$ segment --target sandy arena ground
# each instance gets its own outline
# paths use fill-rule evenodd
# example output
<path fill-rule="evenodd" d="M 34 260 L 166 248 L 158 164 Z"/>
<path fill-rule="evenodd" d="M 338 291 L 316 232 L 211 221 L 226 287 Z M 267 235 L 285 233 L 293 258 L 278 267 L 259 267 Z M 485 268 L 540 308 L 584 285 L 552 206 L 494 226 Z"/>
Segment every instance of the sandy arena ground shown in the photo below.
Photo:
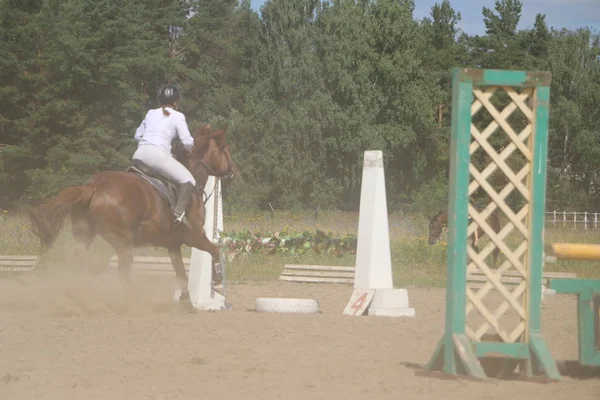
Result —
<path fill-rule="evenodd" d="M 494 380 L 485 383 L 466 380 L 448 380 L 415 375 L 416 371 L 429 359 L 444 329 L 444 291 L 439 289 L 409 289 L 411 306 L 416 309 L 417 318 L 351 317 L 340 315 L 351 293 L 351 286 L 281 283 L 228 285 L 228 299 L 235 309 L 225 312 L 202 312 L 187 314 L 179 311 L 172 300 L 174 284 L 172 276 L 136 276 L 135 295 L 127 302 L 115 275 L 97 276 L 78 274 L 68 278 L 57 276 L 40 280 L 30 275 L 20 280 L 0 280 L 0 400 L 53 399 L 129 399 L 302 399 L 426 399 L 430 400 L 511 399 L 541 400 L 556 399 L 600 399 L 600 378 L 576 379 L 565 377 L 561 382 L 548 384 Z M 543 334 L 556 360 L 577 358 L 575 298 L 563 295 L 544 299 Z M 253 311 L 256 297 L 298 297 L 319 299 L 322 313 L 313 315 L 289 314 L 260 314 Z"/>

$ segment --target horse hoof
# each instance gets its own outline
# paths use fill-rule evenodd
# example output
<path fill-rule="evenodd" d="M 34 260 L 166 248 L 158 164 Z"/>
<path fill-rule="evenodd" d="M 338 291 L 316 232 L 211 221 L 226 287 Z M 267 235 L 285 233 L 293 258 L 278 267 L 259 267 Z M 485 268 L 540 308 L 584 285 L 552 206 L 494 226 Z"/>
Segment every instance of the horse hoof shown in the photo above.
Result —
<path fill-rule="evenodd" d="M 222 276 L 214 276 L 212 281 L 212 285 L 215 286 L 221 286 L 223 285 L 223 281 Z"/>
<path fill-rule="evenodd" d="M 189 313 L 193 313 L 196 312 L 196 309 L 191 302 L 192 301 L 184 301 L 180 302 L 180 309 L 185 312 Z"/>
<path fill-rule="evenodd" d="M 180 295 L 179 300 L 181 302 L 188 301 L 188 302 L 190 301 L 190 297 L 189 292 L 188 290 L 183 290 Z"/>
<path fill-rule="evenodd" d="M 189 291 L 185 290 L 186 291 L 182 291 L 181 296 L 180 294 L 179 302 L 181 310 L 187 312 L 195 312 L 196 310 L 192 303 L 189 295 Z"/>
<path fill-rule="evenodd" d="M 222 284 L 218 284 L 220 285 L 212 285 L 212 290 L 217 293 L 223 296 L 225 295 L 224 290 L 224 288 Z"/>

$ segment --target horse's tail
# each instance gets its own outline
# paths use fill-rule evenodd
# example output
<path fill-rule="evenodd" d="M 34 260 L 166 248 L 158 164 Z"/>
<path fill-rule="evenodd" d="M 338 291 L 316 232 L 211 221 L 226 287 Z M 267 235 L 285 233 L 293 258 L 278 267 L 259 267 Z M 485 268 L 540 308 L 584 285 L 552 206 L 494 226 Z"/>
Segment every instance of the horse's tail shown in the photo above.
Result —
<path fill-rule="evenodd" d="M 53 245 L 63 225 L 66 216 L 74 209 L 82 210 L 89 204 L 94 192 L 94 187 L 84 185 L 80 186 L 69 187 L 63 190 L 54 198 L 42 204 L 36 208 L 27 207 L 27 210 L 32 223 L 32 230 L 40 239 L 44 246 L 48 248 Z"/>

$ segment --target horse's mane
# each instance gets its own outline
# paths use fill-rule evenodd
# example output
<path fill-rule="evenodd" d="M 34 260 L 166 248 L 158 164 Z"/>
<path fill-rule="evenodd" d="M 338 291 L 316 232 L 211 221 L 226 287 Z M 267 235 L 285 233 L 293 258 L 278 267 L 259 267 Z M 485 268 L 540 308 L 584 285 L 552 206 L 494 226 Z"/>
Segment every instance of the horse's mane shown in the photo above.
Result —
<path fill-rule="evenodd" d="M 193 133 L 194 141 L 192 151 L 196 156 L 200 156 L 206 149 L 210 140 L 213 139 L 220 145 L 224 144 L 226 128 L 222 129 L 214 130 L 210 124 L 206 124 L 198 129 L 194 135 Z M 172 153 L 175 157 L 177 159 L 185 164 L 189 156 L 184 150 L 184 148 L 180 140 L 176 139 L 173 143 L 172 149 Z"/>
<path fill-rule="evenodd" d="M 206 147 L 211 139 L 215 141 L 220 148 L 225 142 L 225 135 L 227 127 L 219 129 L 213 129 L 210 124 L 206 124 L 198 129 L 198 130 L 194 136 L 194 143 L 193 152 L 197 153 L 203 151 Z"/>

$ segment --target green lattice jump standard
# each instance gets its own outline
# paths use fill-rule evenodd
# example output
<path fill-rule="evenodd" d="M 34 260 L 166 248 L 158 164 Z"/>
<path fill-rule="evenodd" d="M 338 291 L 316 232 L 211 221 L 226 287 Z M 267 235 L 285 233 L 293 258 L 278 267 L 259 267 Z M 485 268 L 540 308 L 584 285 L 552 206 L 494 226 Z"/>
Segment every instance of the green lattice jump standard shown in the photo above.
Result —
<path fill-rule="evenodd" d="M 448 207 L 449 216 L 447 264 L 448 268 L 445 331 L 425 369 L 440 370 L 450 374 L 465 374 L 483 379 L 487 377 L 480 361 L 482 357 L 491 355 L 505 357 L 509 365 L 521 365 L 521 372 L 529 376 L 544 375 L 553 380 L 560 379 L 560 374 L 541 334 L 541 304 L 546 168 L 551 74 L 547 72 L 536 72 L 455 68 L 453 72 L 451 146 Z M 481 304 L 473 305 L 474 293 L 467 286 L 467 254 L 490 280 L 483 296 L 494 287 L 521 316 L 520 331 L 505 332 L 496 311 L 487 313 L 488 322 L 475 331 L 467 327 L 467 306 L 478 308 Z M 492 96 L 498 87 L 509 94 L 514 103 L 513 110 L 519 108 L 527 115 L 530 122 L 530 130 L 518 135 L 507 133 L 507 116 L 511 111 L 495 111 L 494 119 L 504 119 L 493 129 L 486 128 L 487 133 L 473 132 L 472 111 L 474 97 L 490 111 L 485 96 Z M 471 138 L 475 138 L 479 146 L 489 149 L 484 139 L 500 127 L 511 139 L 510 152 L 504 156 L 485 150 L 494 161 L 487 166 L 493 170 L 500 169 L 512 183 L 504 188 L 501 193 L 494 192 L 490 185 L 480 179 L 485 172 L 475 171 L 470 159 Z M 502 241 L 514 226 L 525 236 L 521 245 L 499 269 L 488 268 L 466 241 L 475 227 L 469 223 L 482 226 L 494 244 L 505 253 L 513 252 Z M 483 188 L 493 199 L 485 210 L 498 206 L 513 219 L 497 237 L 480 218 L 486 211 L 480 213 L 471 206 L 469 198 L 471 173 L 475 175 L 476 184 Z M 518 289 L 525 300 L 521 306 L 499 280 L 499 274 L 509 268 L 516 268 L 524 279 Z M 516 214 L 511 214 L 502 200 L 516 187 L 522 192 L 528 203 Z M 527 162 L 523 169 L 515 175 L 502 162 L 516 147 L 520 150 Z M 491 326 L 495 328 L 502 340 L 490 341 L 477 340 L 481 332 Z M 517 89 L 528 93 L 522 98 Z M 528 138 L 528 144 L 523 144 L 522 137 Z"/>

